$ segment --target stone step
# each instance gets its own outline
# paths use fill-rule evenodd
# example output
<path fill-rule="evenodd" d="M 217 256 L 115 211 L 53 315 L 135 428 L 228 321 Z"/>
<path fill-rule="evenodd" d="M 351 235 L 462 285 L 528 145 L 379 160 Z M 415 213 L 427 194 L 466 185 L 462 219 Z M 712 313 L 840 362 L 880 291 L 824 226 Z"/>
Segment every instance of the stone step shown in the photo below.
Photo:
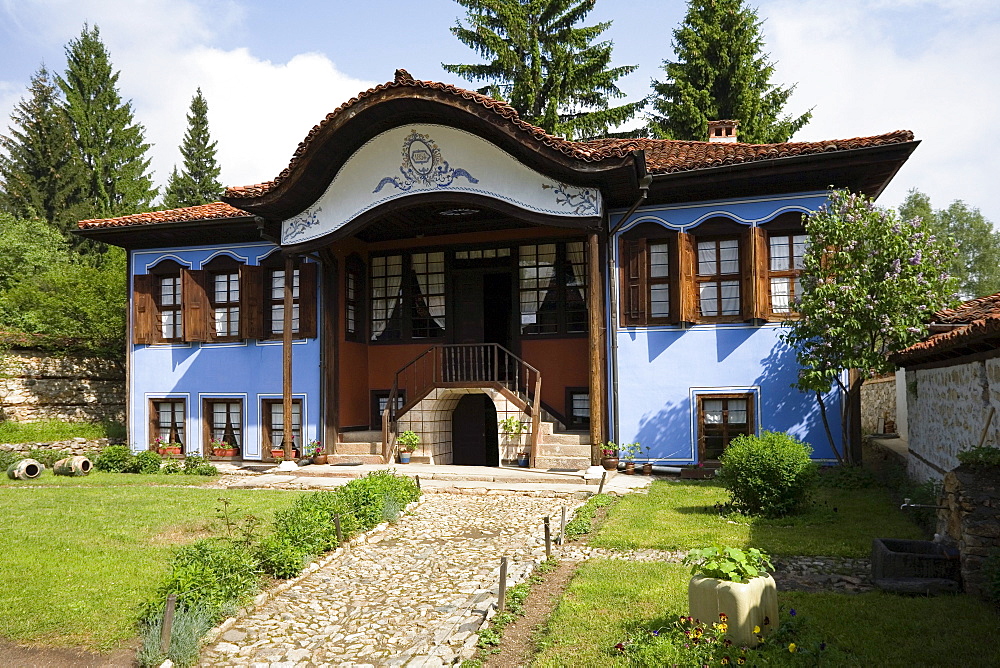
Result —
<path fill-rule="evenodd" d="M 590 445 L 590 432 L 557 432 L 559 433 L 540 434 L 540 442 L 548 444 L 573 445 Z"/>
<path fill-rule="evenodd" d="M 555 469 L 586 470 L 591 464 L 590 457 L 556 456 L 540 455 L 535 458 L 535 467 L 541 469 Z"/>
<path fill-rule="evenodd" d="M 360 443 L 377 442 L 381 443 L 382 439 L 382 434 L 381 430 L 366 430 L 362 431 L 345 431 L 340 433 L 340 443 Z"/>
<path fill-rule="evenodd" d="M 341 442 L 336 445 L 336 450 L 338 455 L 346 455 L 350 454 L 354 455 L 367 454 L 381 454 L 382 450 L 382 445 L 381 441 L 374 442 Z"/>
<path fill-rule="evenodd" d="M 380 464 L 384 463 L 381 455 L 365 454 L 339 454 L 328 456 L 328 465 L 347 464 L 353 464 L 357 463 L 364 464 Z"/>
<path fill-rule="evenodd" d="M 563 444 L 544 442 L 538 444 L 538 456 L 580 457 L 589 459 L 591 456 L 591 446 L 588 444 Z"/>

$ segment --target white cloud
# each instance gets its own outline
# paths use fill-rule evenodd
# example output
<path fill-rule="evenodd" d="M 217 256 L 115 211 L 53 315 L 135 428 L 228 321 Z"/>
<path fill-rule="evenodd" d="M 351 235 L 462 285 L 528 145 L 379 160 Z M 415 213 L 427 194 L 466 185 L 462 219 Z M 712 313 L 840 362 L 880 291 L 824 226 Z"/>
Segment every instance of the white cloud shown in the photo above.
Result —
<path fill-rule="evenodd" d="M 874 11 L 871 4 L 853 0 L 831 3 L 822 0 L 796 1 L 782 0 L 762 7 L 769 50 L 779 66 L 775 81 L 799 83 L 788 108 L 799 111 L 815 104 L 813 120 L 795 138 L 804 140 L 849 137 L 910 128 L 922 142 L 879 201 L 886 205 L 897 205 L 912 186 L 930 194 L 933 206 L 943 208 L 956 198 L 981 208 L 987 217 L 1000 224 L 1000 206 L 987 196 L 1000 169 L 1000 159 L 989 141 L 1000 124 L 1000 81 L 989 69 L 1000 60 L 1000 22 L 996 14 L 976 17 L 964 3 L 886 0 L 878 5 L 888 13 Z M 900 10 L 909 10 L 902 22 Z"/>
<path fill-rule="evenodd" d="M 5 17 L 24 40 L 48 44 L 47 51 L 62 50 L 63 45 L 78 36 L 85 21 L 98 26 L 115 68 L 120 70 L 119 90 L 125 100 L 132 99 L 135 118 L 145 126 L 147 141 L 154 145 L 150 153 L 155 182 L 163 186 L 174 165 L 182 162 L 178 149 L 186 127 L 186 114 L 195 89 L 200 86 L 208 102 L 210 131 L 217 144 L 224 185 L 243 185 L 272 179 L 286 166 L 295 149 L 313 125 L 346 100 L 373 84 L 344 75 L 324 53 L 300 53 L 285 63 L 273 63 L 256 57 L 246 48 L 223 50 L 212 46 L 217 31 L 238 29 L 243 12 L 235 2 L 205 4 L 182 0 L 134 0 L 128 4 L 113 0 L 37 0 L 23 3 L 9 0 L 3 5 Z M 0 113 L 5 119 L 27 88 L 27 74 L 23 84 L 0 83 Z M 62 72 L 65 62 L 47 62 L 51 70 Z"/>

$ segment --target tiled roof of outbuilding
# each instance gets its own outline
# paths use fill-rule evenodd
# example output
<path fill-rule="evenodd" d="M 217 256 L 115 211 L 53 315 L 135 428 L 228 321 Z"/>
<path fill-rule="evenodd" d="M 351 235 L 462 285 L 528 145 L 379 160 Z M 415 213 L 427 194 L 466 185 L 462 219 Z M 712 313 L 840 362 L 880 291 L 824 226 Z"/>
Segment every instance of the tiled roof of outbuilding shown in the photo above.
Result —
<path fill-rule="evenodd" d="M 215 202 L 207 204 L 167 210 L 142 213 L 115 218 L 83 220 L 78 223 L 79 228 L 86 229 L 117 227 L 162 223 L 249 217 L 253 214 L 231 206 L 222 202 Z"/>
<path fill-rule="evenodd" d="M 891 356 L 892 361 L 899 366 L 903 366 L 952 357 L 957 357 L 991 349 L 1000 348 L 1000 293 L 971 300 L 950 309 L 944 309 L 933 316 L 933 323 L 955 326 L 949 331 L 937 333 Z"/>

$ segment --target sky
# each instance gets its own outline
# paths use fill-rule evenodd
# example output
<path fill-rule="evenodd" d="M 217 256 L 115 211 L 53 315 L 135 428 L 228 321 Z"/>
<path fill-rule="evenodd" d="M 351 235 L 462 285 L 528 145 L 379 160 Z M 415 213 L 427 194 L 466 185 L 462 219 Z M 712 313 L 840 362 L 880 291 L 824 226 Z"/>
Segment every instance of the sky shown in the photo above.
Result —
<path fill-rule="evenodd" d="M 225 185 L 245 185 L 271 180 L 287 165 L 297 145 L 324 116 L 362 90 L 392 79 L 395 68 L 406 68 L 415 78 L 441 81 L 471 88 L 476 86 L 442 70 L 441 63 L 469 63 L 481 60 L 448 31 L 465 11 L 451 0 L 0 0 L 0 133 L 7 134 L 13 107 L 26 95 L 31 76 L 42 65 L 59 74 L 66 68 L 65 45 L 80 34 L 84 24 L 97 25 L 119 75 L 119 91 L 130 102 L 150 144 L 154 182 L 162 187 L 179 157 L 188 108 L 196 89 L 200 86 L 209 104 L 209 122 Z M 768 54 L 777 67 L 772 83 L 796 86 L 785 111 L 797 115 L 812 107 L 813 119 L 792 140 L 810 141 L 873 135 L 900 129 L 911 129 L 922 143 L 879 200 L 884 206 L 897 206 L 911 187 L 927 192 L 935 209 L 960 199 L 1000 224 L 1000 199 L 990 195 L 1000 174 L 1000 151 L 991 149 L 1000 127 L 1000 1 L 987 0 L 761 0 L 748 3 L 758 9 Z M 639 66 L 619 83 L 629 102 L 649 95 L 651 79 L 662 78 L 661 62 L 672 57 L 672 32 L 683 18 L 687 4 L 679 0 L 600 0 L 586 22 L 613 21 L 605 36 L 614 42 L 613 64 Z"/>

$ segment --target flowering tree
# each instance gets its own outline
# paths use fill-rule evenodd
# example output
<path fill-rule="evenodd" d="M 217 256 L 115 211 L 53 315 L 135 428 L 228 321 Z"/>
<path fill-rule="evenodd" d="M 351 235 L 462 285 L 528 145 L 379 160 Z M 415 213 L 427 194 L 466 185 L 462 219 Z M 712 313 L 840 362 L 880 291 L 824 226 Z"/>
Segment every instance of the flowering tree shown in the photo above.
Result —
<path fill-rule="evenodd" d="M 790 323 L 782 338 L 796 349 L 801 368 L 796 386 L 801 390 L 815 393 L 831 447 L 840 461 L 860 462 L 860 445 L 850 432 L 863 379 L 895 369 L 886 357 L 922 339 L 930 314 L 954 301 L 955 281 L 947 272 L 954 250 L 932 234 L 927 224 L 919 218 L 902 221 L 894 211 L 877 207 L 869 197 L 840 190 L 832 192 L 828 202 L 805 220 L 809 239 L 801 275 L 802 295 L 796 306 L 800 318 Z M 850 444 L 844 451 L 838 449 L 831 433 L 823 397 L 835 384 L 849 398 L 841 413 L 842 433 Z M 845 371 L 856 370 L 847 381 Z"/>

